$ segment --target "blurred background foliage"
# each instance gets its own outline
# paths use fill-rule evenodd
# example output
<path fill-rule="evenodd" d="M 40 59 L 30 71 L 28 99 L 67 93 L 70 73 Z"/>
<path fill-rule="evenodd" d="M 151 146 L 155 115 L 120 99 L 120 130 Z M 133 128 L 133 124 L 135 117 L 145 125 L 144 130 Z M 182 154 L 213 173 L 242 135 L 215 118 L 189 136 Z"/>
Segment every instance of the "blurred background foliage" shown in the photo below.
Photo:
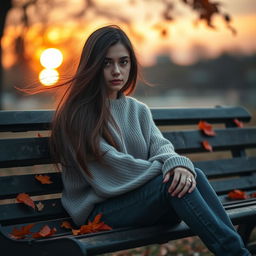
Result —
<path fill-rule="evenodd" d="M 43 51 L 48 48 L 55 48 L 61 52 L 63 59 L 59 67 L 54 68 L 56 80 L 62 81 L 69 77 L 75 70 L 84 42 L 89 34 L 98 27 L 109 24 L 118 24 L 127 32 L 134 44 L 142 69 L 143 75 L 152 86 L 147 86 L 140 82 L 134 96 L 154 107 L 175 107 L 225 105 L 244 105 L 254 112 L 255 107 L 256 73 L 256 27 L 256 8 L 253 0 L 236 0 L 232 1 L 224 0 L 218 2 L 207 0 L 112 0 L 107 1 L 99 0 L 2 0 L 0 4 L 0 35 L 1 39 L 0 92 L 1 96 L 0 107 L 4 109 L 21 109 L 54 108 L 58 97 L 54 94 L 44 93 L 40 95 L 24 96 L 13 87 L 17 86 L 22 88 L 33 85 L 45 86 L 39 76 L 40 72 L 47 67 L 40 63 Z M 55 57 L 50 55 L 48 59 L 49 66 Z"/>

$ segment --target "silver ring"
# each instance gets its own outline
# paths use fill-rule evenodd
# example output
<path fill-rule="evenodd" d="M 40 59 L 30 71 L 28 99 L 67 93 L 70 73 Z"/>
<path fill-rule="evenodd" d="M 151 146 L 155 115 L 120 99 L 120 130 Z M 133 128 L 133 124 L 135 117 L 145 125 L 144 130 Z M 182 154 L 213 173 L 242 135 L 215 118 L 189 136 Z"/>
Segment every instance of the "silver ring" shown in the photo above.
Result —
<path fill-rule="evenodd" d="M 188 177 L 186 180 L 190 183 L 192 183 L 192 179 Z"/>

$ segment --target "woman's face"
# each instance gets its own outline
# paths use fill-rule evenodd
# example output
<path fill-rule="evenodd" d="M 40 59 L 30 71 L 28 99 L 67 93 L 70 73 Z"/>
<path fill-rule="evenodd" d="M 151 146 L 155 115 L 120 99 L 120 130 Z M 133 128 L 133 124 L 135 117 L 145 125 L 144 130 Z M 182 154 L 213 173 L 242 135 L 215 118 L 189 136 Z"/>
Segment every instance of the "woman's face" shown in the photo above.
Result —
<path fill-rule="evenodd" d="M 107 88 L 109 98 L 114 99 L 116 99 L 118 91 L 125 85 L 128 80 L 130 72 L 131 65 L 129 52 L 128 51 L 124 45 L 120 43 L 117 43 L 109 48 L 105 58 L 104 69 L 104 77 Z"/>

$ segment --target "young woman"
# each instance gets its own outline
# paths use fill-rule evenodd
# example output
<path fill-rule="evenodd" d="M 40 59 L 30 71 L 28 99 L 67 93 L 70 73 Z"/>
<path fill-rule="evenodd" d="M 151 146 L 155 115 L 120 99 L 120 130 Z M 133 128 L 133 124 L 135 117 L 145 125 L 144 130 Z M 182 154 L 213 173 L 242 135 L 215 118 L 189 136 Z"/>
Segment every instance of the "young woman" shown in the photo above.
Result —
<path fill-rule="evenodd" d="M 57 162 L 61 163 L 64 188 L 62 199 L 62 204 L 77 225 L 81 225 L 94 218 L 98 213 L 102 213 L 104 222 L 114 228 L 129 226 L 144 226 L 163 222 L 172 225 L 179 223 L 182 219 L 202 239 L 205 244 L 215 255 L 226 256 L 241 256 L 250 255 L 243 243 L 202 171 L 195 168 L 189 159 L 176 153 L 171 142 L 164 138 L 154 123 L 150 110 L 147 106 L 129 95 L 134 91 L 138 73 L 138 64 L 130 41 L 125 33 L 117 26 L 107 26 L 99 29 L 90 35 L 84 46 L 78 68 L 76 73 L 68 85 L 67 90 L 57 109 L 53 124 L 51 139 L 52 152 Z"/>

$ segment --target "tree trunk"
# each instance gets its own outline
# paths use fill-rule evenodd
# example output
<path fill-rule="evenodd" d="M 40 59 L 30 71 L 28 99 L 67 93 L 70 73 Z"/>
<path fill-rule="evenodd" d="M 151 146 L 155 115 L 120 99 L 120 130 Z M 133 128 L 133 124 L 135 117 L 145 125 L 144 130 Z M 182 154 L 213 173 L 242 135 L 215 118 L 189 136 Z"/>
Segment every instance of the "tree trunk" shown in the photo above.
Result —
<path fill-rule="evenodd" d="M 12 0 L 1 0 L 0 7 L 0 110 L 3 109 L 3 74 L 2 55 L 2 39 L 4 32 L 5 23 L 7 15 L 12 6 Z"/>

